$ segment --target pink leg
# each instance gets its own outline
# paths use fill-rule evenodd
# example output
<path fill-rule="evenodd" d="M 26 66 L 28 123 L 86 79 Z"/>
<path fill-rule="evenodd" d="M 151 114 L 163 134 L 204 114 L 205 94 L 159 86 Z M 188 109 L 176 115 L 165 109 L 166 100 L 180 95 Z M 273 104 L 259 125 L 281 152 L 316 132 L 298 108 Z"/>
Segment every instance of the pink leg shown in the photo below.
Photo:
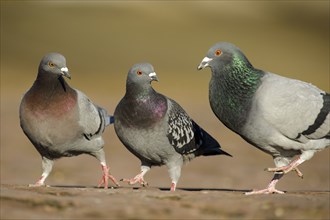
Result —
<path fill-rule="evenodd" d="M 109 167 L 105 165 L 101 164 L 102 169 L 103 173 L 102 179 L 101 180 L 98 185 L 98 187 L 101 187 L 104 183 L 104 189 L 107 189 L 108 187 L 108 179 L 109 179 L 117 186 L 119 186 L 119 184 L 117 180 L 109 173 Z"/>
<path fill-rule="evenodd" d="M 45 186 L 44 182 L 49 175 L 52 169 L 54 161 L 49 159 L 45 157 L 42 157 L 42 166 L 43 172 L 41 176 L 35 184 L 29 184 L 29 187 L 36 187 Z"/>
<path fill-rule="evenodd" d="M 298 176 L 299 177 L 303 179 L 303 174 L 298 168 L 297 166 L 296 168 L 292 169 L 295 171 Z"/>
<path fill-rule="evenodd" d="M 266 171 L 273 172 L 283 172 L 281 173 L 285 174 L 293 170 L 295 170 L 298 176 L 302 178 L 303 178 L 303 175 L 301 171 L 297 168 L 300 164 L 304 162 L 299 156 L 298 158 L 292 161 L 289 165 L 281 167 L 273 168 L 267 168 Z"/>
<path fill-rule="evenodd" d="M 46 176 L 42 175 L 37 181 L 35 184 L 29 184 L 29 187 L 34 187 L 45 186 L 44 182 L 46 178 Z"/>
<path fill-rule="evenodd" d="M 171 187 L 170 191 L 174 192 L 176 189 L 176 183 L 174 182 L 171 183 Z"/>
<path fill-rule="evenodd" d="M 273 193 L 284 194 L 284 192 L 279 190 L 275 189 L 275 186 L 279 180 L 284 174 L 275 174 L 272 180 L 266 189 L 260 190 L 253 190 L 252 192 L 248 192 L 244 194 L 247 195 L 263 194 L 271 194 Z"/>
<path fill-rule="evenodd" d="M 141 167 L 141 172 L 133 178 L 129 179 L 121 179 L 121 181 L 126 182 L 131 185 L 133 185 L 137 183 L 138 183 L 143 186 L 147 186 L 148 184 L 144 179 L 144 175 L 149 171 L 150 167 L 142 166 Z"/>
<path fill-rule="evenodd" d="M 141 184 L 143 186 L 147 186 L 148 184 L 144 179 L 143 175 L 144 176 L 143 171 L 142 170 L 141 173 L 137 175 L 133 178 L 129 179 L 121 179 L 121 181 L 126 182 L 131 185 L 133 185 L 137 183 Z"/>

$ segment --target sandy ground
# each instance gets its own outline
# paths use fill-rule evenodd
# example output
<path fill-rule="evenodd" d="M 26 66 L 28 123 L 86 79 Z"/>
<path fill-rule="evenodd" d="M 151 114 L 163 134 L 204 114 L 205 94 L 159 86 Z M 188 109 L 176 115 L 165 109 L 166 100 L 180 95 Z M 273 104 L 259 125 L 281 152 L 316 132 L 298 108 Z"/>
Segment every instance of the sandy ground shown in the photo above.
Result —
<path fill-rule="evenodd" d="M 255 1 L 250 3 L 238 1 L 212 1 L 207 4 L 200 2 L 169 1 L 136 3 L 105 2 L 76 4 L 77 2 L 66 3 L 55 1 L 46 3 L 39 1 L 1 1 L 1 158 L 0 219 L 97 219 L 230 219 L 330 219 L 330 148 L 318 153 L 310 160 L 299 166 L 305 177 L 301 180 L 293 172 L 284 176 L 278 184 L 278 189 L 286 191 L 285 195 L 244 196 L 243 192 L 266 187 L 273 175 L 263 170 L 274 165 L 271 157 L 253 147 L 222 125 L 213 114 L 208 104 L 208 85 L 210 70 L 197 72 L 196 68 L 210 46 L 217 41 L 230 41 L 240 46 L 256 67 L 312 83 L 329 92 L 329 1 L 289 1 Z M 50 187 L 29 188 L 28 184 L 36 182 L 41 173 L 41 158 L 19 127 L 18 110 L 21 96 L 33 83 L 40 59 L 46 52 L 59 51 L 65 55 L 72 78 L 70 85 L 83 91 L 96 103 L 113 112 L 116 105 L 124 93 L 126 74 L 130 66 L 137 62 L 151 61 L 161 82 L 152 84 L 156 90 L 176 100 L 192 118 L 220 142 L 224 150 L 232 154 L 233 158 L 222 156 L 196 158 L 184 166 L 177 191 L 173 193 L 169 192 L 170 180 L 165 167 L 155 167 L 144 177 L 150 186 L 143 188 L 122 184 L 120 188 L 101 189 L 95 188 L 101 176 L 100 166 L 96 159 L 86 155 L 70 158 L 62 158 L 55 162 L 54 168 L 46 182 Z M 113 127 L 108 127 L 104 133 L 106 158 L 112 173 L 118 179 L 132 177 L 139 172 L 139 161 L 125 149 L 116 136 Z"/>
<path fill-rule="evenodd" d="M 57 219 L 61 218 L 90 219 L 189 219 L 238 219 L 242 218 L 251 219 L 329 219 L 329 192 L 297 191 L 287 193 L 285 196 L 279 195 L 246 196 L 242 195 L 242 191 L 233 191 L 229 189 L 207 189 L 187 188 L 179 189 L 173 193 L 166 191 L 169 189 L 149 188 L 132 188 L 126 187 L 106 190 L 87 187 L 66 187 L 60 186 L 36 188 L 32 189 L 24 186 L 12 185 L 1 185 L 1 196 L 2 210 L 1 217 L 6 218 L 24 219 L 28 216 L 32 219 Z M 12 208 L 14 205 L 16 209 Z"/>

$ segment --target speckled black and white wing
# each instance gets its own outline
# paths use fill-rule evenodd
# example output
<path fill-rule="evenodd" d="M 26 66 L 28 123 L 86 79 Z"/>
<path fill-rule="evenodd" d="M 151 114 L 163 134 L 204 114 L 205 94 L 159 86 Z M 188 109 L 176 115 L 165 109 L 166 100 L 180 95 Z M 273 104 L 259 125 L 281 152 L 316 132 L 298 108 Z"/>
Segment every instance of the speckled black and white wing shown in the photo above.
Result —
<path fill-rule="evenodd" d="M 191 153 L 197 150 L 201 146 L 195 143 L 195 131 L 193 122 L 186 112 L 182 108 L 181 106 L 174 101 L 168 98 L 168 132 L 167 136 L 170 143 L 175 149 L 178 153 L 182 154 L 186 154 Z"/>

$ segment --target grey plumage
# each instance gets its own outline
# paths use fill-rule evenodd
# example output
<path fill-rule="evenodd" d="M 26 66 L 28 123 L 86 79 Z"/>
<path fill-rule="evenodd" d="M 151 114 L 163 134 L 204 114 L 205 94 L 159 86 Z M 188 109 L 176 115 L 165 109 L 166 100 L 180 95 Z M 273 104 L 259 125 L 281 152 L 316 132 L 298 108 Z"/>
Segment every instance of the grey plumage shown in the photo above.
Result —
<path fill-rule="evenodd" d="M 108 177 L 117 185 L 117 182 L 108 172 L 103 149 L 104 143 L 102 136 L 106 126 L 113 122 L 113 117 L 108 115 L 106 110 L 92 103 L 85 94 L 78 90 L 71 88 L 64 79 L 63 76 L 71 78 L 63 55 L 56 53 L 49 53 L 43 57 L 39 65 L 37 77 L 32 87 L 23 96 L 20 106 L 20 125 L 26 135 L 38 151 L 42 157 L 43 173 L 41 177 L 33 186 L 41 186 L 51 171 L 54 160 L 63 157 L 70 157 L 85 153 L 94 156 L 100 161 L 103 172 L 103 178 L 99 185 L 104 184 L 106 189 L 108 186 Z"/>
<path fill-rule="evenodd" d="M 311 158 L 315 152 L 322 150 L 330 145 L 330 95 L 316 87 L 310 84 L 297 80 L 287 78 L 268 72 L 254 68 L 239 48 L 230 43 L 220 42 L 211 47 L 207 54 L 198 67 L 200 69 L 211 67 L 212 75 L 209 86 L 209 96 L 211 108 L 220 121 L 230 129 L 238 134 L 252 145 L 269 154 L 273 157 L 276 168 L 268 168 L 267 170 L 275 173 L 274 177 L 269 185 L 265 190 L 255 191 L 247 194 L 270 193 L 284 193 L 275 189 L 276 182 L 287 172 L 294 170 L 302 177 L 302 173 L 297 169 L 298 165 Z"/>
<path fill-rule="evenodd" d="M 128 72 L 126 87 L 126 93 L 117 106 L 114 114 L 115 120 L 114 124 L 115 130 L 119 138 L 129 151 L 141 160 L 141 173 L 131 179 L 123 180 L 133 184 L 138 182 L 144 185 L 146 184 L 143 177 L 148 170 L 153 166 L 167 165 L 172 182 L 171 190 L 174 191 L 181 172 L 181 167 L 184 162 L 192 159 L 197 156 L 206 155 L 229 154 L 221 150 L 219 143 L 193 121 L 177 102 L 155 91 L 151 86 L 151 82 L 158 79 L 151 64 L 145 63 L 134 65 Z"/>

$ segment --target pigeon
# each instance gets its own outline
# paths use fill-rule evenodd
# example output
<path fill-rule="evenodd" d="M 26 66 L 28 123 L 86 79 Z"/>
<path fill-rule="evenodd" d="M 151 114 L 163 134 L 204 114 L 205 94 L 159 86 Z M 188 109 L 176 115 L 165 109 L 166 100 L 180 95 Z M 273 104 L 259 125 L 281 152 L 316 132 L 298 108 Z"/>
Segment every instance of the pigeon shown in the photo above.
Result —
<path fill-rule="evenodd" d="M 101 135 L 104 131 L 106 126 L 114 122 L 113 116 L 108 115 L 106 110 L 92 103 L 88 97 L 80 91 L 70 87 L 63 77 L 72 78 L 66 65 L 66 60 L 64 56 L 58 53 L 49 53 L 43 57 L 39 65 L 37 77 L 33 85 L 24 95 L 21 101 L 19 112 L 20 121 L 20 125 L 23 131 L 28 138 L 42 157 L 42 166 L 43 172 L 39 180 L 34 184 L 30 184 L 30 186 L 45 186 L 44 182 L 51 172 L 55 159 L 66 157 L 76 156 L 82 154 L 88 154 L 93 156 L 100 161 L 103 174 L 99 187 L 104 183 L 104 188 L 108 188 L 108 178 L 118 186 L 118 182 L 109 172 L 109 168 L 106 163 L 104 149 L 103 151 L 104 141 Z"/>
<path fill-rule="evenodd" d="M 275 188 L 276 184 L 283 175 L 294 170 L 300 178 L 304 176 L 297 166 L 312 158 L 315 153 L 324 149 L 330 145 L 330 94 L 311 84 L 288 78 L 269 72 L 254 68 L 247 58 L 238 47 L 230 43 L 220 42 L 210 48 L 206 56 L 201 62 L 197 69 L 211 68 L 212 76 L 209 85 L 209 102 L 214 113 L 222 123 L 252 145 L 273 157 L 275 168 L 267 168 L 266 171 L 274 172 L 274 176 L 267 188 L 246 193 L 247 195 L 256 194 L 285 193 Z"/>
<path fill-rule="evenodd" d="M 148 185 L 143 176 L 149 171 L 152 166 L 159 166 L 166 165 L 168 169 L 171 180 L 171 185 L 170 190 L 174 192 L 181 174 L 181 168 L 184 163 L 198 156 L 220 155 L 221 154 L 232 156 L 221 149 L 219 143 L 189 117 L 183 108 L 175 101 L 155 91 L 151 85 L 151 81 L 159 81 L 152 65 L 148 63 L 140 63 L 132 66 L 128 73 L 126 84 L 126 92 L 124 96 L 117 105 L 114 114 L 114 126 L 116 134 L 125 147 L 141 161 L 141 172 L 133 178 L 121 180 L 130 184 L 138 183 L 144 186 Z"/>

